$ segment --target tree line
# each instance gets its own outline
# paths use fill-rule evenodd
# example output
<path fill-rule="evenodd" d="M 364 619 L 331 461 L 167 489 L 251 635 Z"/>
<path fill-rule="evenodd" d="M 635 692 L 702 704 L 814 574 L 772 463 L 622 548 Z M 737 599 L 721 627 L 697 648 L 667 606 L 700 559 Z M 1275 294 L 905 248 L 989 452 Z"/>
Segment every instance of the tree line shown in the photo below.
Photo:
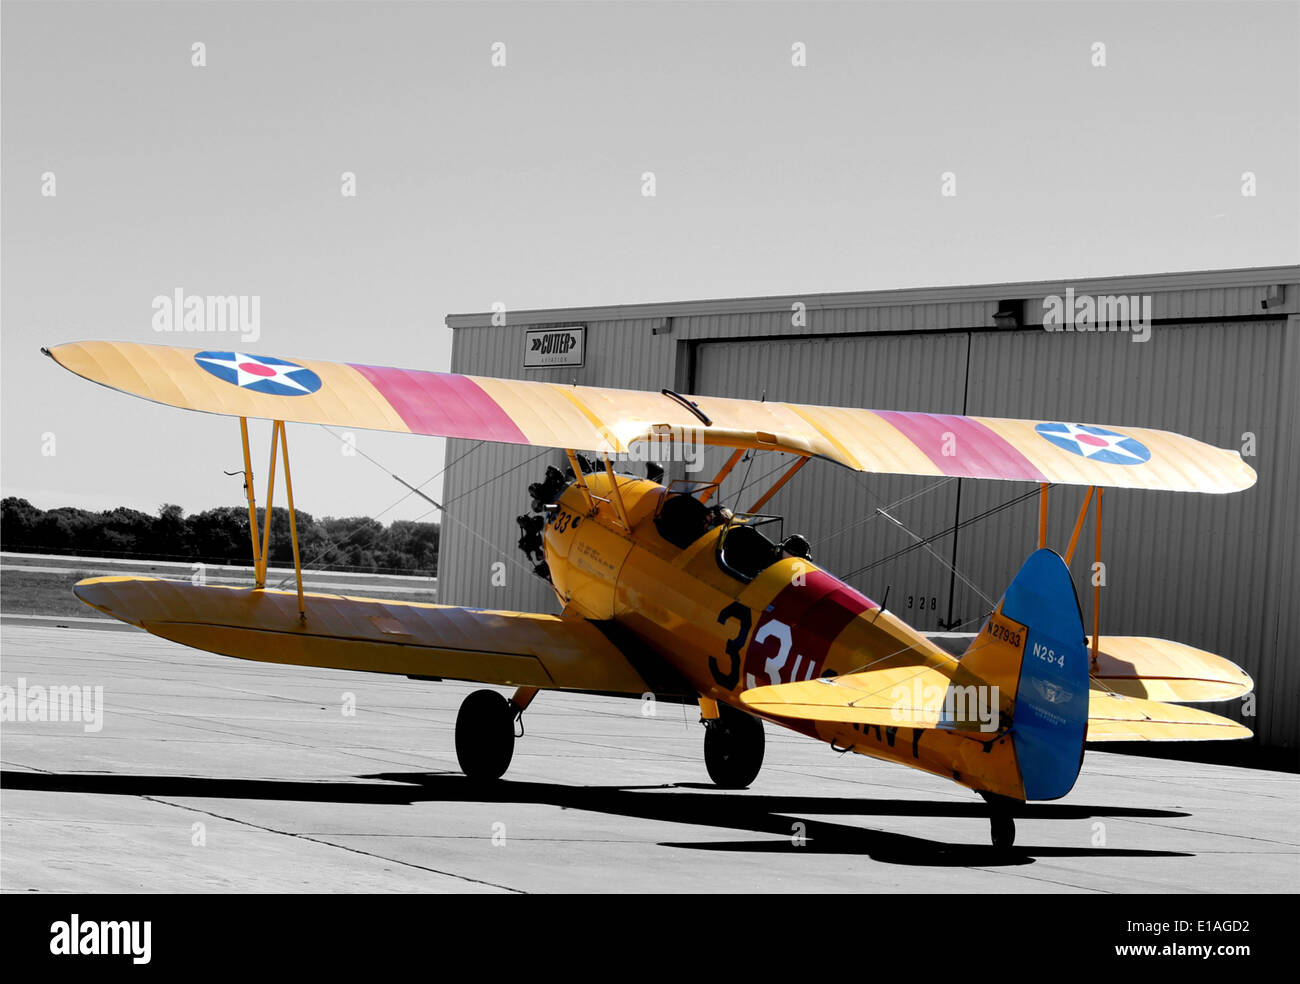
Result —
<path fill-rule="evenodd" d="M 247 507 L 221 506 L 187 516 L 176 504 L 163 504 L 155 515 L 124 507 L 97 512 L 67 506 L 44 511 L 22 498 L 8 497 L 0 501 L 0 541 L 5 551 L 18 552 L 142 558 L 251 566 L 251 542 Z M 369 517 L 317 518 L 301 510 L 294 510 L 303 568 L 436 576 L 440 529 L 437 523 L 394 521 L 387 526 Z M 288 509 L 272 508 L 270 558 L 273 565 L 291 566 L 293 561 Z M 265 509 L 257 509 L 259 540 L 265 525 Z"/>

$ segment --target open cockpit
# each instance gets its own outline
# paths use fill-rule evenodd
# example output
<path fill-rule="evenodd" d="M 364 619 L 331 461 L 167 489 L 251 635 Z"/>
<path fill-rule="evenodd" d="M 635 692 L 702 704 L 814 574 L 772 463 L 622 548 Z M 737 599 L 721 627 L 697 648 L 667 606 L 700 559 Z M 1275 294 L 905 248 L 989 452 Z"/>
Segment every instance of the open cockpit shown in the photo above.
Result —
<path fill-rule="evenodd" d="M 744 582 L 751 581 L 772 564 L 785 557 L 791 556 L 811 560 L 811 548 L 806 538 L 800 535 L 783 536 L 783 518 L 777 515 L 737 513 L 722 505 L 709 506 L 708 501 L 717 490 L 717 484 L 678 480 L 671 483 L 661 501 L 654 518 L 654 525 L 661 538 L 683 551 L 714 530 L 719 530 L 715 551 L 718 567 L 730 576 Z"/>

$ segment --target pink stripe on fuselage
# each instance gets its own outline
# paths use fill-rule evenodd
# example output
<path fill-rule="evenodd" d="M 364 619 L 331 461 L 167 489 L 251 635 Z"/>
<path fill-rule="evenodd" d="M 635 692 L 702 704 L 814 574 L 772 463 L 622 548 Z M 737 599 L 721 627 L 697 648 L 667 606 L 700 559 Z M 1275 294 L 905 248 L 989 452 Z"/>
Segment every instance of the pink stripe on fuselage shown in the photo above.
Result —
<path fill-rule="evenodd" d="M 947 476 L 996 478 L 1042 482 L 1048 480 L 1022 453 L 1002 437 L 983 424 L 970 418 L 953 415 L 890 411 L 872 411 L 894 426 L 909 439 Z M 943 454 L 947 446 L 955 453 L 949 455 Z"/>
<path fill-rule="evenodd" d="M 480 387 L 468 377 L 456 374 L 352 364 L 390 404 L 413 433 L 523 444 L 530 443 L 508 414 Z"/>

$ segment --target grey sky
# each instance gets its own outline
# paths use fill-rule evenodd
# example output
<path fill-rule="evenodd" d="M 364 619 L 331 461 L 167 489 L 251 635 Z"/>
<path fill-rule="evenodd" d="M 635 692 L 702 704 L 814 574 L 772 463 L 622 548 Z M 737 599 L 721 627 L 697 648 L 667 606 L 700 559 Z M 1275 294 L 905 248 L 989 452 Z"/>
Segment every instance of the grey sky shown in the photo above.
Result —
<path fill-rule="evenodd" d="M 173 292 L 261 295 L 261 338 L 252 352 L 440 369 L 450 361 L 446 312 L 488 309 L 495 300 L 516 308 L 900 287 L 1295 263 L 1300 257 L 1299 21 L 1296 4 L 748 4 L 4 3 L 3 20 L 2 490 L 46 506 L 181 503 L 188 511 L 240 501 L 239 482 L 220 473 L 239 466 L 237 422 L 150 405 L 82 382 L 39 355 L 40 345 L 96 337 L 228 348 L 227 336 L 161 335 L 151 330 L 152 298 Z M 291 427 L 297 505 L 318 515 L 375 514 L 403 493 L 391 479 L 317 428 Z M 358 432 L 361 448 L 414 481 L 442 467 L 442 441 Z M 413 498 L 383 518 L 412 518 L 428 508 Z M 358 197 L 340 196 L 341 172 L 357 173 Z M 956 173 L 957 197 L 939 196 L 941 172 Z M 641 196 L 641 172 L 656 172 L 657 197 Z M 1258 196 L 1241 196 L 1241 173 L 1256 172 Z M 807 44 L 807 68 L 790 66 L 793 42 Z M 494 41 L 507 44 L 507 67 L 489 64 Z M 1092 42 L 1105 42 L 1107 67 L 1091 66 Z M 193 42 L 206 44 L 207 67 L 190 66 Z M 56 174 L 57 198 L 39 194 L 45 171 Z M 260 427 L 256 463 L 264 470 L 266 427 Z M 43 434 L 54 434 L 56 454 L 42 455 Z"/>

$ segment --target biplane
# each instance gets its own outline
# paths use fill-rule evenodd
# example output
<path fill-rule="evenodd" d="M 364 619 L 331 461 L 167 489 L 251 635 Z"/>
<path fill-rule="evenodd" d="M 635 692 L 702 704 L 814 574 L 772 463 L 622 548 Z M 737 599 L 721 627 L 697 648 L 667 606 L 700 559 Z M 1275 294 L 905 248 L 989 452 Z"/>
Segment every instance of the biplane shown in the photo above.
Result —
<path fill-rule="evenodd" d="M 699 702 L 705 766 L 717 787 L 744 788 L 758 776 L 764 754 L 764 720 L 847 751 L 931 772 L 972 789 L 987 801 L 994 845 L 1013 845 L 1018 804 L 1064 797 L 1076 783 L 1087 742 L 1249 738 L 1248 728 L 1188 704 L 1237 698 L 1253 687 L 1247 673 L 1220 656 L 1164 639 L 1099 635 L 1099 587 L 1088 633 L 1068 566 L 1091 508 L 1100 556 L 1102 492 L 1111 488 L 1227 493 L 1251 487 L 1256 477 L 1239 455 L 1172 432 L 1143 428 L 806 405 L 582 386 L 99 340 L 43 350 L 73 374 L 149 401 L 239 418 L 255 584 L 245 589 L 123 575 L 86 579 L 73 588 L 83 603 L 163 638 L 222 655 L 266 662 L 478 682 L 512 689 L 471 691 L 456 715 L 455 751 L 465 775 L 486 782 L 501 778 L 511 762 L 520 717 L 542 690 L 562 690 Z M 331 425 L 558 449 L 570 464 L 531 487 L 534 514 L 520 518 L 523 547 L 554 591 L 560 615 L 377 600 L 303 591 L 286 424 Z M 863 472 L 1038 483 L 1038 544 L 972 638 L 955 647 L 933 640 L 815 563 L 803 537 L 776 538 L 761 509 L 814 457 Z M 711 481 L 671 481 L 620 473 L 612 460 L 646 441 L 692 441 L 733 451 Z M 745 453 L 786 451 L 793 462 L 744 512 L 724 508 L 714 495 Z M 293 592 L 265 586 L 278 455 L 282 465 L 297 585 Z M 1046 546 L 1049 487 L 1087 488 L 1064 557 Z M 272 421 L 264 521 L 259 533 L 248 419 Z"/>

